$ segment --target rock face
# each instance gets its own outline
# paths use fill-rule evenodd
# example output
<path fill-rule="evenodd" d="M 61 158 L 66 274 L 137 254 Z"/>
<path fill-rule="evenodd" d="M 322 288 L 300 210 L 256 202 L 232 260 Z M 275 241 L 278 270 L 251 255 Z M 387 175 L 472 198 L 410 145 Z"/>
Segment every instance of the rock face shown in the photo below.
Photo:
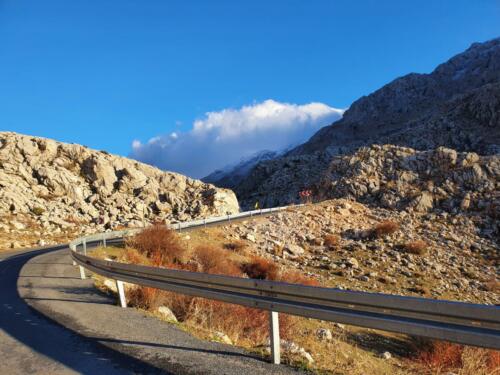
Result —
<path fill-rule="evenodd" d="M 234 188 L 243 207 L 250 207 L 258 200 L 264 205 L 272 206 L 296 201 L 298 191 L 318 183 L 327 171 L 333 156 L 351 154 L 361 147 L 376 144 L 390 144 L 422 150 L 432 150 L 442 146 L 460 151 L 474 152 L 480 155 L 498 155 L 500 151 L 500 37 L 489 42 L 473 44 L 469 49 L 439 66 L 431 74 L 411 74 L 397 79 L 373 93 L 356 101 L 345 113 L 342 119 L 320 130 L 307 142 L 281 157 L 260 163 Z"/>
<path fill-rule="evenodd" d="M 474 151 L 481 154 L 492 154 L 500 152 L 500 37 L 485 43 L 475 43 L 469 49 L 440 65 L 430 74 L 411 74 L 397 79 L 373 93 L 354 102 L 341 120 L 320 130 L 307 142 L 290 153 L 295 155 L 328 150 L 336 152 L 343 148 L 353 148 L 374 143 L 387 143 L 412 147 L 419 149 L 428 149 L 445 146 L 462 151 Z"/>
<path fill-rule="evenodd" d="M 0 215 L 29 215 L 42 227 L 56 227 L 63 228 L 78 223 L 93 225 L 104 228 L 112 228 L 116 226 L 132 226 L 140 224 L 143 218 L 147 221 L 181 221 L 195 218 L 235 213 L 240 210 L 233 191 L 216 188 L 209 184 L 174 173 L 166 172 L 132 160 L 89 149 L 80 145 L 59 143 L 52 140 L 27 136 L 9 132 L 0 132 Z"/>
<path fill-rule="evenodd" d="M 393 209 L 403 209 L 424 212 L 437 208 L 449 212 L 470 211 L 486 211 L 490 214 L 500 215 L 500 157 L 495 155 L 491 156 L 480 156 L 475 153 L 465 152 L 460 153 L 448 148 L 440 147 L 434 150 L 422 151 L 391 145 L 373 145 L 369 147 L 363 147 L 352 155 L 334 157 L 322 182 L 318 186 L 318 194 L 323 197 L 351 198 L 364 203 L 374 203 L 378 206 Z"/>

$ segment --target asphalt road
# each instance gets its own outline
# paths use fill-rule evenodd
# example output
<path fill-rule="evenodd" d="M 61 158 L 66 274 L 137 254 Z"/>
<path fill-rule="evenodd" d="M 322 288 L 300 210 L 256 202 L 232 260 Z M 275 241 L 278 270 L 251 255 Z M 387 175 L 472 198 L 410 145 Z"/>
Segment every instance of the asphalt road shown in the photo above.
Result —
<path fill-rule="evenodd" d="M 175 326 L 161 321 L 132 308 L 124 309 L 117 306 L 114 298 L 99 292 L 94 288 L 91 280 L 80 280 L 77 267 L 72 266 L 68 249 L 56 250 L 47 249 L 28 252 L 1 253 L 0 262 L 0 374 L 128 374 L 132 373 L 149 374 L 163 373 L 180 374 L 288 374 L 297 372 L 286 366 L 274 366 L 262 359 L 232 346 L 198 340 Z"/>

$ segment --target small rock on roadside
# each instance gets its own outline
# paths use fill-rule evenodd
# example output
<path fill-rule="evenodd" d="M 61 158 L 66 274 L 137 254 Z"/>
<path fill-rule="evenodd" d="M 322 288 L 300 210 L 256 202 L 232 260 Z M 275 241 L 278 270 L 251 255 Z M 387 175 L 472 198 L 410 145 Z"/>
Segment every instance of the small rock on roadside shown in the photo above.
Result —
<path fill-rule="evenodd" d="M 321 328 L 317 330 L 317 335 L 320 340 L 329 341 L 333 339 L 332 334 L 330 330 L 329 329 Z"/>
<path fill-rule="evenodd" d="M 229 345 L 233 345 L 233 343 L 232 341 L 225 333 L 221 332 L 215 332 L 214 335 L 216 340 L 224 343 Z"/>
<path fill-rule="evenodd" d="M 160 313 L 165 320 L 178 323 L 178 321 L 174 313 L 166 306 L 160 306 L 158 309 L 158 313 Z"/>

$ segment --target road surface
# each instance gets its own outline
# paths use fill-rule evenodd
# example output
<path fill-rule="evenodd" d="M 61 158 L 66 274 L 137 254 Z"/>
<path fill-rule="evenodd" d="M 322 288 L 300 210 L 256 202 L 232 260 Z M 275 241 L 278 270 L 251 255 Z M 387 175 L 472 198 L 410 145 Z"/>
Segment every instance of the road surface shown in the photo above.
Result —
<path fill-rule="evenodd" d="M 258 357 L 231 346 L 199 340 L 184 332 L 175 326 L 161 321 L 133 308 L 123 309 L 116 305 L 114 298 L 99 292 L 94 288 L 91 280 L 80 280 L 77 267 L 72 266 L 68 249 L 56 250 L 49 248 L 35 251 L 0 253 L 0 374 L 132 374 L 246 374 L 289 374 L 297 372 L 285 365 L 275 366 Z"/>

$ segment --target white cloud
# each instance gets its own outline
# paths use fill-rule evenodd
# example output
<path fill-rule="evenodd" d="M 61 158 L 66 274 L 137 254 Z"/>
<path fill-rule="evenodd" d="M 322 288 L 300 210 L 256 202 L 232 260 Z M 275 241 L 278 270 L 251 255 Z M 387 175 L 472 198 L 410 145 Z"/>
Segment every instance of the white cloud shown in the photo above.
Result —
<path fill-rule="evenodd" d="M 163 169 L 177 172 L 199 178 L 204 177 L 216 169 L 238 161 L 242 158 L 264 149 L 271 150 L 280 150 L 290 145 L 304 142 L 321 127 L 328 125 L 340 118 L 344 111 L 334 108 L 322 103 L 312 103 L 301 105 L 277 102 L 273 100 L 268 100 L 236 109 L 226 109 L 216 112 L 209 112 L 201 119 L 194 121 L 192 129 L 184 133 L 177 131 L 166 135 L 154 137 L 144 144 L 137 140 L 133 140 L 131 156 L 136 159 L 159 167 Z"/>

